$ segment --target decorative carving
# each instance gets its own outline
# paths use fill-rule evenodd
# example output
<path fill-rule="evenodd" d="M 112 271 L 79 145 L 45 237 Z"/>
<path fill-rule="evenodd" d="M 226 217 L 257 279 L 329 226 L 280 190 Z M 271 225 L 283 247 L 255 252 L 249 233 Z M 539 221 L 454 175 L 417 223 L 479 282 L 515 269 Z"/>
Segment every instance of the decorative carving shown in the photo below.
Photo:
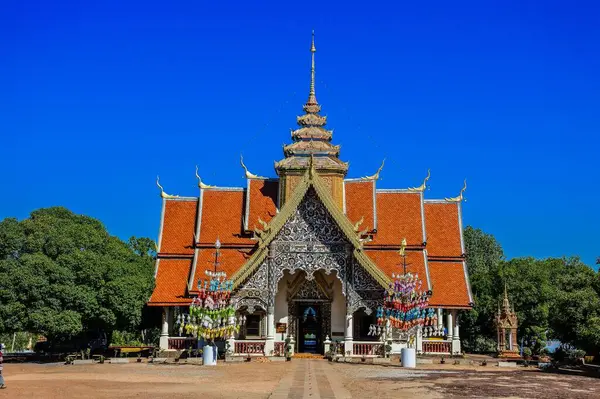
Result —
<path fill-rule="evenodd" d="M 179 198 L 179 195 L 172 195 L 165 193 L 165 192 L 162 186 L 160 185 L 159 180 L 159 176 L 157 176 L 156 183 L 156 184 L 161 191 L 161 197 L 167 199 Z"/>
<path fill-rule="evenodd" d="M 464 181 L 464 185 L 459 194 L 457 197 L 447 198 L 445 198 L 446 201 L 453 202 L 460 202 L 464 200 L 463 194 L 467 187 L 466 178 Z"/>
<path fill-rule="evenodd" d="M 243 155 L 240 155 L 240 162 L 245 172 L 245 177 L 248 179 L 266 179 L 266 177 L 259 176 L 254 174 L 250 172 L 246 166 L 243 161 Z"/>
<path fill-rule="evenodd" d="M 196 164 L 196 177 L 198 181 L 198 187 L 202 189 L 211 188 L 213 188 L 217 186 L 208 185 L 203 183 L 198 173 L 198 167 Z"/>
<path fill-rule="evenodd" d="M 267 307 L 265 303 L 261 300 L 257 298 L 238 298 L 231 301 L 233 305 L 236 310 L 240 310 L 246 307 L 247 313 L 253 313 L 257 309 L 265 311 Z"/>
<path fill-rule="evenodd" d="M 427 175 L 423 182 L 421 186 L 417 187 L 412 187 L 408 189 L 409 191 L 424 192 L 427 187 L 427 182 L 430 178 L 430 169 L 428 169 Z"/>
<path fill-rule="evenodd" d="M 384 166 L 385 160 L 384 158 L 381 165 L 375 174 L 370 176 L 366 176 L 361 178 L 363 180 L 378 180 L 379 178 L 380 173 Z"/>

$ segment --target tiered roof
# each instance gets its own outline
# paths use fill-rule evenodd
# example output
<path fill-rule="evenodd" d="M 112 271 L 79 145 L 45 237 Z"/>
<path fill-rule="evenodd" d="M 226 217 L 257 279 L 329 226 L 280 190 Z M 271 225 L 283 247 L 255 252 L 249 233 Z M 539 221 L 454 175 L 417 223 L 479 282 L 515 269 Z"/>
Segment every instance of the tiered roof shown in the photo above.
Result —
<path fill-rule="evenodd" d="M 247 182 L 244 188 L 226 188 L 207 186 L 199 181 L 199 197 L 178 197 L 166 194 L 161 190 L 163 202 L 156 268 L 156 287 L 149 302 L 149 306 L 176 306 L 188 303 L 196 292 L 196 283 L 214 259 L 215 241 L 220 239 L 221 269 L 238 282 L 247 277 L 266 253 L 269 237 L 264 235 L 259 241 L 254 231 L 261 232 L 267 224 L 271 233 L 281 227 L 301 198 L 302 193 L 312 186 L 355 248 L 355 256 L 367 271 L 384 286 L 394 273 L 402 273 L 404 260 L 398 254 L 403 238 L 407 240 L 406 255 L 406 271 L 417 273 L 432 291 L 431 306 L 449 308 L 470 308 L 473 302 L 465 263 L 461 208 L 463 189 L 458 197 L 435 200 L 424 200 L 424 192 L 429 175 L 420 187 L 394 190 L 376 188 L 381 167 L 374 176 L 344 180 L 342 207 L 336 205 L 319 177 L 319 173 L 332 171 L 345 174 L 349 165 L 339 160 L 339 147 L 330 144 L 332 132 L 325 129 L 326 117 L 319 115 L 320 109 L 314 90 L 314 35 L 312 45 L 311 83 L 308 100 L 304 106 L 305 115 L 299 116 L 297 121 L 300 128 L 292 132 L 293 143 L 284 147 L 285 158 L 276 164 L 276 171 L 298 171 L 304 176 L 291 198 L 279 207 L 279 180 L 260 177 L 249 172 L 244 164 Z"/>
<path fill-rule="evenodd" d="M 283 171 L 305 171 L 308 167 L 309 157 L 314 156 L 314 167 L 320 171 L 324 170 L 342 173 L 344 176 L 348 169 L 348 164 L 343 162 L 339 158 L 340 147 L 331 144 L 333 131 L 325 129 L 327 118 L 319 114 L 321 107 L 316 99 L 315 86 L 315 54 L 314 31 L 311 46 L 311 79 L 308 99 L 303 107 L 305 114 L 297 117 L 297 124 L 301 127 L 291 132 L 292 144 L 284 146 L 284 154 L 285 158 L 275 164 L 275 169 L 280 176 Z"/>

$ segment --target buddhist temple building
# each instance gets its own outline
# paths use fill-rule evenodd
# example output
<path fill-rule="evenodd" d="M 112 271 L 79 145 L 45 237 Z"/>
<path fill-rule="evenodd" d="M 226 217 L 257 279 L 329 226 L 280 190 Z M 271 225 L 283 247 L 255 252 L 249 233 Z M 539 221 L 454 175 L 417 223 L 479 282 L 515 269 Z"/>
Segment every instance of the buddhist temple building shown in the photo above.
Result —
<path fill-rule="evenodd" d="M 197 197 L 182 197 L 166 194 L 161 186 L 162 207 L 155 276 L 156 284 L 148 305 L 162 308 L 161 350 L 185 349 L 190 340 L 178 326 L 208 269 L 224 272 L 233 282 L 233 301 L 238 315 L 243 321 L 240 331 L 229 339 L 229 351 L 235 354 L 281 355 L 288 337 L 295 352 L 323 353 L 332 342 L 337 342 L 347 355 L 375 355 L 382 343 L 378 337 L 369 335 L 369 328 L 375 321 L 375 310 L 381 303 L 394 273 L 401 273 L 403 260 L 398 253 L 405 238 L 406 271 L 418 275 L 431 294 L 429 306 L 436 309 L 437 322 L 419 331 L 415 342 L 405 342 L 401 336 L 394 337 L 394 351 L 406 345 L 414 345 L 422 353 L 461 353 L 457 311 L 471 309 L 473 304 L 465 258 L 461 210 L 464 188 L 456 198 L 426 199 L 425 195 L 429 173 L 420 186 L 385 190 L 377 187 L 383 166 L 372 176 L 349 178 L 349 164 L 340 158 L 340 146 L 334 144 L 333 134 L 317 100 L 315 85 L 315 43 L 313 34 L 309 94 L 289 143 L 283 147 L 283 158 L 275 163 L 273 177 L 262 177 L 251 173 L 242 161 L 246 179 L 240 187 L 208 186 L 197 176 L 199 192 Z"/>

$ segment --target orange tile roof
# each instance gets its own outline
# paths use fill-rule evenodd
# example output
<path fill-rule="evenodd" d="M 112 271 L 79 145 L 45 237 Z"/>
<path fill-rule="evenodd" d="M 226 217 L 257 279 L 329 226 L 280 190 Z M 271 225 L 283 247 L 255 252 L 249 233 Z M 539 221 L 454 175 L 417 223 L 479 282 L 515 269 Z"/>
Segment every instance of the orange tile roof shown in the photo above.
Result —
<path fill-rule="evenodd" d="M 429 269 L 432 282 L 432 288 L 433 294 L 430 300 L 430 305 L 438 307 L 461 307 L 470 308 L 470 304 L 469 292 L 465 275 L 463 262 L 441 262 L 429 261 Z"/>
<path fill-rule="evenodd" d="M 364 216 L 364 221 L 359 227 L 360 231 L 367 229 L 369 231 L 374 229 L 374 206 L 373 202 L 374 188 L 374 181 L 345 181 L 345 191 L 346 215 L 353 224 L 357 223 Z"/>
<path fill-rule="evenodd" d="M 392 274 L 402 274 L 404 271 L 403 264 L 404 262 L 402 258 L 396 250 L 373 250 L 365 249 L 365 253 L 369 256 L 384 273 L 391 278 Z M 407 272 L 418 274 L 419 278 L 423 281 L 424 287 L 427 287 L 427 273 L 423 250 L 417 251 L 406 251 L 406 260 Z"/>
<path fill-rule="evenodd" d="M 226 273 L 228 277 L 231 277 L 245 262 L 249 258 L 248 250 L 228 249 L 230 248 L 222 249 L 220 251 L 219 261 L 220 263 L 218 270 Z M 205 270 L 214 270 L 213 266 L 215 258 L 215 249 L 199 249 L 195 273 L 192 286 L 192 291 L 196 291 L 198 279 L 206 279 Z"/>
<path fill-rule="evenodd" d="M 377 192 L 377 232 L 374 236 L 374 240 L 366 245 L 400 245 L 403 238 L 406 238 L 408 245 L 421 245 L 424 241 L 423 235 L 421 199 L 421 193 L 401 192 Z"/>
<path fill-rule="evenodd" d="M 249 181 L 248 208 L 248 220 L 247 229 L 252 231 L 255 227 L 262 228 L 258 221 L 258 218 L 268 223 L 276 214 L 276 210 L 279 182 L 270 180 L 262 180 L 252 179 Z"/>
<path fill-rule="evenodd" d="M 164 214 L 163 226 L 161 236 L 160 253 L 175 254 L 193 254 L 193 237 L 195 229 L 197 206 L 197 200 L 166 200 Z"/>
<path fill-rule="evenodd" d="M 159 306 L 171 304 L 173 305 L 191 303 L 190 299 L 186 298 L 188 277 L 190 272 L 191 263 L 191 259 L 166 259 L 162 258 L 159 263 L 158 270 L 155 282 L 155 287 L 151 297 L 148 303 L 149 306 Z"/>
<path fill-rule="evenodd" d="M 461 246 L 461 237 L 458 208 L 459 204 L 455 203 L 437 203 L 425 202 L 426 228 L 426 233 L 427 249 L 429 257 L 460 257 L 463 253 Z"/>
<path fill-rule="evenodd" d="M 244 192 L 240 190 L 230 190 L 208 189 L 203 192 L 202 203 L 202 216 L 199 241 L 204 244 L 211 244 L 215 242 L 218 237 L 223 245 L 231 244 L 256 244 L 256 241 L 251 240 L 248 235 L 242 235 L 243 225 L 244 199 Z"/>

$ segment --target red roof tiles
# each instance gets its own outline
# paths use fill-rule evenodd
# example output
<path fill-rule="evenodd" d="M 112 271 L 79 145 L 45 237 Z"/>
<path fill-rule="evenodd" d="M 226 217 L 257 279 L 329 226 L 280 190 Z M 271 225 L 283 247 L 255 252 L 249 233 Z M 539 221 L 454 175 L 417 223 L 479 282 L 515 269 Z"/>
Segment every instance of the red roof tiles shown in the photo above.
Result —
<path fill-rule="evenodd" d="M 158 270 L 155 282 L 155 287 L 151 297 L 148 303 L 149 306 L 155 306 L 183 304 L 191 303 L 190 299 L 186 297 L 187 289 L 187 283 L 190 271 L 191 263 L 191 259 L 160 259 Z"/>
<path fill-rule="evenodd" d="M 429 261 L 429 269 L 432 282 L 432 288 L 433 294 L 430 300 L 430 306 L 439 307 L 461 307 L 470 308 L 470 304 L 469 292 L 465 275 L 463 262 L 439 262 Z"/>
<path fill-rule="evenodd" d="M 197 200 L 165 200 L 164 216 L 160 247 L 160 253 L 177 254 L 193 254 L 193 237 L 195 229 L 196 219 L 196 214 L 198 206 Z"/>
<path fill-rule="evenodd" d="M 407 250 L 407 271 L 418 274 L 426 284 L 428 276 L 423 250 L 414 250 L 414 246 L 420 245 L 426 240 L 429 259 L 429 277 L 433 295 L 430 305 L 444 307 L 468 307 L 470 302 L 468 284 L 464 271 L 462 257 L 459 204 L 446 202 L 424 202 L 426 238 L 423 237 L 423 218 L 422 193 L 402 191 L 381 191 L 376 193 L 376 206 L 373 205 L 373 191 L 375 186 L 373 181 L 345 181 L 346 215 L 353 224 L 364 217 L 360 230 L 377 228 L 373 241 L 365 243 L 365 252 L 390 278 L 393 273 L 401 273 L 403 260 L 396 251 L 404 237 L 413 250 Z M 222 244 L 219 268 L 230 276 L 245 264 L 250 252 L 257 242 L 244 232 L 244 218 L 247 211 L 249 231 L 258 225 L 258 217 L 267 222 L 276 214 L 278 181 L 251 179 L 249 183 L 247 193 L 243 190 L 203 189 L 200 232 L 195 271 L 192 282 L 194 291 L 199 278 L 204 278 L 204 271 L 213 267 L 214 249 L 208 248 L 219 238 Z M 149 302 L 150 306 L 165 306 L 189 303 L 187 287 L 194 252 L 193 243 L 196 226 L 197 199 L 165 200 L 164 216 L 159 255 L 160 261 L 156 278 L 156 287 Z M 164 255 L 178 255 L 188 257 L 184 259 L 168 258 Z"/>
<path fill-rule="evenodd" d="M 363 223 L 359 227 L 360 231 L 365 230 L 373 230 L 375 225 L 374 218 L 374 201 L 373 201 L 375 185 L 374 181 L 345 181 L 345 192 L 346 214 L 350 221 L 354 224 L 364 217 Z"/>
<path fill-rule="evenodd" d="M 276 214 L 278 190 L 278 181 L 250 179 L 249 182 L 249 192 L 247 200 L 248 202 L 248 222 L 246 228 L 252 231 L 255 227 L 262 228 L 258 221 L 258 218 L 268 223 Z"/>
<path fill-rule="evenodd" d="M 228 276 L 232 276 L 245 262 L 249 256 L 248 254 L 249 250 L 229 249 L 222 249 L 220 251 L 219 261 L 220 263 L 218 271 L 224 271 Z M 197 287 L 198 279 L 206 279 L 205 270 L 213 270 L 213 268 L 215 257 L 215 250 L 213 249 L 207 248 L 199 250 L 198 255 L 195 273 L 192 284 L 192 291 L 196 291 Z"/>
<path fill-rule="evenodd" d="M 437 203 L 425 202 L 426 228 L 426 236 L 428 255 L 431 257 L 460 257 L 463 253 L 461 243 L 461 235 L 459 219 L 458 203 Z"/>
<path fill-rule="evenodd" d="M 402 274 L 404 271 L 404 261 L 403 259 L 396 250 L 367 250 L 364 251 L 388 277 L 392 278 L 392 274 Z M 424 287 L 427 287 L 427 271 L 425 265 L 424 253 L 421 249 L 420 251 L 406 251 L 406 271 L 414 274 L 418 274 L 420 279 L 423 281 Z"/>
<path fill-rule="evenodd" d="M 251 240 L 249 236 L 242 234 L 243 228 L 244 191 L 240 190 L 230 190 L 208 189 L 203 191 L 202 204 L 202 213 L 199 242 L 203 244 L 211 244 L 215 242 L 218 237 L 223 245 L 231 244 L 255 244 L 256 241 Z"/>
<path fill-rule="evenodd" d="M 406 238 L 408 245 L 421 245 L 424 241 L 422 223 L 421 193 L 401 192 L 377 192 L 377 232 L 374 236 L 374 240 L 366 245 L 400 245 L 403 238 Z"/>

